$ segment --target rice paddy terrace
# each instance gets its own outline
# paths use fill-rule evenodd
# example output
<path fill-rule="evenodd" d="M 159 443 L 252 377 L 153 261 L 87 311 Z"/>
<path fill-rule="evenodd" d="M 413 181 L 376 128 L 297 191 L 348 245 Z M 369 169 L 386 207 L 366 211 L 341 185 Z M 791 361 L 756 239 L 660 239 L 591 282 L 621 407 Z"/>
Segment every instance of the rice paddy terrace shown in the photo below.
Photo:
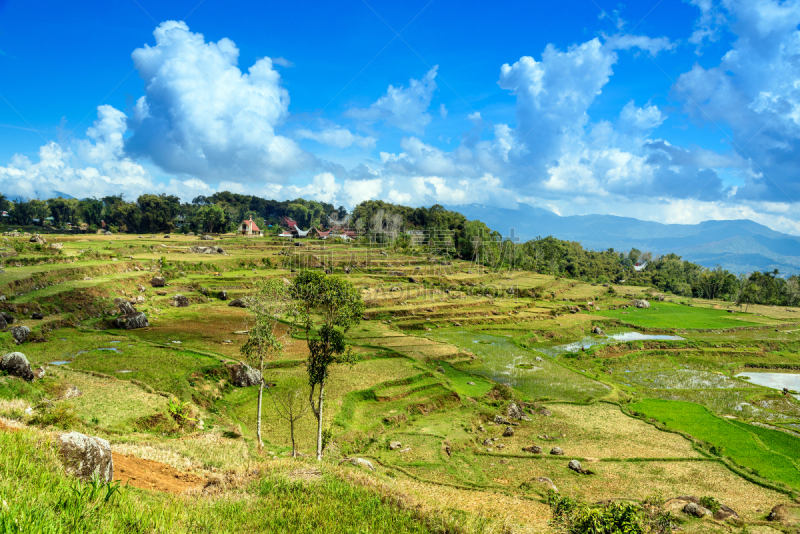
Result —
<path fill-rule="evenodd" d="M 48 244 L 32 244 L 27 236 L 5 238 L 0 308 L 31 329 L 31 336 L 18 347 L 8 331 L 0 333 L 4 352 L 21 351 L 45 376 L 30 383 L 10 376 L 0 377 L 0 437 L 4 458 L 18 450 L 24 435 L 33 443 L 48 432 L 74 430 L 108 439 L 117 460 L 139 475 L 117 474 L 140 501 L 166 507 L 172 531 L 202 531 L 186 514 L 203 514 L 207 531 L 235 530 L 233 506 L 241 513 L 279 491 L 330 499 L 334 480 L 378 498 L 371 514 L 384 518 L 364 531 L 551 532 L 552 490 L 588 504 L 613 501 L 648 503 L 672 512 L 673 526 L 688 532 L 791 532 L 795 524 L 800 482 L 800 309 L 754 306 L 744 311 L 730 303 L 685 299 L 647 288 L 591 283 L 516 270 L 499 270 L 419 249 L 404 250 L 339 243 L 217 236 L 213 241 L 174 235 L 46 236 Z M 247 338 L 247 309 L 228 305 L 249 293 L 258 278 L 290 278 L 303 269 L 323 269 L 352 281 L 367 305 L 363 320 L 346 334 L 360 359 L 354 366 L 335 365 L 328 386 L 325 428 L 330 430 L 325 462 L 287 458 L 291 447 L 288 426 L 265 393 L 263 422 L 264 450 L 259 452 L 255 438 L 257 387 L 234 387 L 228 371 Z M 268 362 L 265 378 L 273 391 L 306 381 L 307 345 L 295 332 L 282 354 Z M 710 497 L 736 511 L 736 516 L 693 518 L 681 511 L 687 496 Z M 130 330 L 114 328 L 118 298 L 129 300 L 148 317 L 149 327 Z M 188 403 L 202 425 L 180 431 L 169 414 L 170 399 Z M 309 414 L 295 429 L 299 450 L 310 455 L 315 445 L 315 420 Z M 142 462 L 150 462 L 184 483 L 165 486 Z M 14 471 L 0 466 L 0 490 L 12 492 Z M 374 472 L 338 463 L 353 456 L 371 461 Z M 249 532 L 276 519 L 263 509 Z M 221 246 L 225 254 L 199 254 L 197 246 Z M 588 474 L 567 468 L 569 460 L 578 460 Z M 150 285 L 154 275 L 167 279 L 164 288 Z M 188 307 L 175 307 L 176 295 L 188 297 Z M 650 308 L 632 307 L 633 299 L 647 299 Z"/>

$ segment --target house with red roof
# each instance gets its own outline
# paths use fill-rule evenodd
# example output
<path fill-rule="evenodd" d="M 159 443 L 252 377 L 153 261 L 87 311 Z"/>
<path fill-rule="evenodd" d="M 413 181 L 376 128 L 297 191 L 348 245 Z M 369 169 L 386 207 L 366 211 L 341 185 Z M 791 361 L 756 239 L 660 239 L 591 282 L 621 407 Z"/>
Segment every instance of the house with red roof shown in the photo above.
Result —
<path fill-rule="evenodd" d="M 242 222 L 239 227 L 238 231 L 241 235 L 252 236 L 263 236 L 263 232 L 256 224 L 251 218 Z"/>

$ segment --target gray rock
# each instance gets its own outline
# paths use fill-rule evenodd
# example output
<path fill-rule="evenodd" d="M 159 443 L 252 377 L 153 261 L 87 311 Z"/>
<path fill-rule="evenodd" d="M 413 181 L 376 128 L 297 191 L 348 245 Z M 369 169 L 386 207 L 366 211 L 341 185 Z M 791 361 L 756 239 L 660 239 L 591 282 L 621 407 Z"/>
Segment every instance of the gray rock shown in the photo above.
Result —
<path fill-rule="evenodd" d="M 136 313 L 136 309 L 134 307 L 130 302 L 125 299 L 121 298 L 117 298 L 113 301 L 123 315 L 131 315 Z"/>
<path fill-rule="evenodd" d="M 509 425 L 510 423 L 506 418 L 501 415 L 496 415 L 494 419 L 494 423 L 500 425 Z"/>
<path fill-rule="evenodd" d="M 709 510 L 699 504 L 690 502 L 685 505 L 683 509 L 683 512 L 689 515 L 700 518 L 711 513 Z"/>
<path fill-rule="evenodd" d="M 467 385 L 474 386 L 475 384 L 476 383 L 469 381 L 471 382 L 467 382 Z"/>
<path fill-rule="evenodd" d="M 443 374 L 445 373 L 445 369 L 441 366 L 438 366 L 436 370 L 438 372 Z"/>
<path fill-rule="evenodd" d="M 552 416 L 552 415 L 551 411 L 546 408 L 542 407 L 544 408 L 539 409 L 537 413 L 540 415 L 548 417 Z"/>
<path fill-rule="evenodd" d="M 79 397 L 83 394 L 75 385 L 69 384 L 62 395 L 61 395 L 60 399 L 69 399 Z"/>
<path fill-rule="evenodd" d="M 47 243 L 46 239 L 39 235 L 39 234 L 35 234 L 28 240 L 32 243 L 45 244 Z"/>
<path fill-rule="evenodd" d="M 116 328 L 127 329 L 136 329 L 149 327 L 149 323 L 146 316 L 143 312 L 136 312 L 136 313 L 129 315 L 119 317 L 114 320 L 113 323 Z"/>
<path fill-rule="evenodd" d="M 559 447 L 555 447 L 551 449 L 550 454 L 553 455 L 564 455 L 564 451 Z"/>
<path fill-rule="evenodd" d="M 88 436 L 77 432 L 70 432 L 59 436 L 58 442 L 61 458 L 68 473 L 84 480 L 88 480 L 97 475 L 102 482 L 110 483 L 113 479 L 113 460 L 109 442 L 101 438 Z"/>
<path fill-rule="evenodd" d="M 214 240 L 214 238 L 208 235 L 204 235 L 200 237 L 201 240 L 205 240 L 209 241 Z"/>
<path fill-rule="evenodd" d="M 150 282 L 152 287 L 164 287 L 166 286 L 166 282 L 164 278 L 159 276 L 155 276 Z"/>
<path fill-rule="evenodd" d="M 11 353 L 4 354 L 0 360 L 0 369 L 6 372 L 10 375 L 18 377 L 28 381 L 32 381 L 34 377 L 30 364 L 25 355 L 19 352 L 11 352 Z"/>
<path fill-rule="evenodd" d="M 646 300 L 637 299 L 633 301 L 633 305 L 637 308 L 650 308 L 650 303 Z"/>
<path fill-rule="evenodd" d="M 46 372 L 44 368 L 43 367 L 39 367 L 39 368 L 33 370 L 33 375 L 35 379 L 41 379 L 45 376 Z"/>
<path fill-rule="evenodd" d="M 373 464 L 368 460 L 361 458 L 344 458 L 341 463 L 349 463 L 355 466 L 359 467 L 363 467 L 372 470 L 370 471 L 375 471 Z"/>
<path fill-rule="evenodd" d="M 233 299 L 228 305 L 228 306 L 235 307 L 246 308 L 247 307 L 246 302 L 242 299 Z"/>
<path fill-rule="evenodd" d="M 504 436 L 502 437 L 511 437 L 514 435 L 514 431 L 513 427 L 508 426 L 504 431 L 502 435 Z"/>
<path fill-rule="evenodd" d="M 592 329 L 592 333 L 598 335 L 605 335 L 605 332 L 598 326 L 594 326 Z"/>
<path fill-rule="evenodd" d="M 524 447 L 521 449 L 525 452 L 528 452 L 536 454 L 540 454 L 544 451 L 543 450 L 540 446 L 534 445 L 530 445 L 532 446 Z"/>
<path fill-rule="evenodd" d="M 0 317 L 0 330 L 5 330 L 8 326 L 8 324 L 5 319 L 1 314 Z"/>
<path fill-rule="evenodd" d="M 220 292 L 219 290 L 218 296 L 219 300 L 228 300 L 228 296 L 227 291 L 223 290 L 221 290 Z"/>
<path fill-rule="evenodd" d="M 19 345 L 25 342 L 30 335 L 31 332 L 29 327 L 25 326 L 18 326 L 11 329 L 12 336 L 16 344 Z"/>
<path fill-rule="evenodd" d="M 391 441 L 389 444 L 389 449 L 392 450 L 396 450 L 401 448 L 402 447 L 402 443 L 398 441 Z"/>
<path fill-rule="evenodd" d="M 146 300 L 144 296 L 142 295 L 138 295 L 135 300 L 136 302 L 136 304 L 141 304 L 145 303 Z"/>
<path fill-rule="evenodd" d="M 140 292 L 145 292 L 146 290 L 146 289 L 143 285 L 139 284 L 137 284 L 137 290 Z"/>
<path fill-rule="evenodd" d="M 14 323 L 15 319 L 10 313 L 6 312 L 0 312 L 0 314 L 6 322 L 9 325 Z"/>
<path fill-rule="evenodd" d="M 177 294 L 173 296 L 173 305 L 176 307 L 188 307 L 189 305 L 189 301 L 188 297 L 185 296 L 180 294 Z"/>
<path fill-rule="evenodd" d="M 507 409 L 507 416 L 511 419 L 529 421 L 530 419 L 524 412 L 522 408 L 517 403 L 511 402 Z"/>
<path fill-rule="evenodd" d="M 189 251 L 196 254 L 220 254 L 224 255 L 227 253 L 221 247 L 217 246 L 204 246 L 197 245 L 190 247 Z"/>
<path fill-rule="evenodd" d="M 258 384 L 262 381 L 261 373 L 257 370 L 244 363 L 232 365 L 228 367 L 231 378 L 231 383 L 236 387 L 250 387 Z"/>
<path fill-rule="evenodd" d="M 568 468 L 578 473 L 583 474 L 590 474 L 591 472 L 590 471 L 583 468 L 578 460 L 571 460 L 568 464 Z"/>
<path fill-rule="evenodd" d="M 31 319 L 34 320 L 42 320 L 44 319 L 44 315 L 40 312 L 35 312 L 31 315 Z"/>
<path fill-rule="evenodd" d="M 539 362 L 543 362 L 544 361 L 542 357 L 537 356 L 536 358 L 535 356 L 535 361 Z"/>

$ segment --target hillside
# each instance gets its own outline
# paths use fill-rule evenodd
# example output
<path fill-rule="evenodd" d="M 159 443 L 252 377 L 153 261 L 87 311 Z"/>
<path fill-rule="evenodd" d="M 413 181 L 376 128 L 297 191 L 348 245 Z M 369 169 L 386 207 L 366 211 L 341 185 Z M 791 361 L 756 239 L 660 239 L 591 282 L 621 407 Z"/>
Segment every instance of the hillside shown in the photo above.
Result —
<path fill-rule="evenodd" d="M 778 269 L 784 275 L 800 274 L 800 237 L 780 233 L 749 220 L 705 221 L 695 225 L 666 224 L 608 215 L 587 215 L 562 217 L 544 209 L 523 205 L 517 211 L 474 204 L 466 206 L 447 207 L 473 220 L 480 220 L 493 229 L 507 235 L 512 227 L 522 241 L 552 235 L 560 239 L 580 242 L 584 248 L 596 250 L 616 249 L 623 252 L 635 248 L 655 254 L 676 253 L 685 259 L 710 268 L 719 265 L 735 274 Z"/>

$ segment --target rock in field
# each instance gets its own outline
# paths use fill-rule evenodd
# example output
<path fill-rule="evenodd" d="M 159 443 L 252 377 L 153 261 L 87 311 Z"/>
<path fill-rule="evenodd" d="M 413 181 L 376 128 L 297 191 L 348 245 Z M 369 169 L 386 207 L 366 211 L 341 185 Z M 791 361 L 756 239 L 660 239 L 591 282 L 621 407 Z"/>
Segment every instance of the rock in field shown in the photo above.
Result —
<path fill-rule="evenodd" d="M 189 251 L 196 254 L 220 254 L 224 255 L 227 253 L 221 247 L 217 246 L 204 246 L 197 245 L 190 247 Z"/>
<path fill-rule="evenodd" d="M 564 455 L 564 451 L 559 447 L 555 447 L 551 449 L 550 454 L 553 455 Z"/>
<path fill-rule="evenodd" d="M 392 450 L 396 450 L 401 448 L 402 446 L 401 442 L 397 441 L 393 441 L 389 443 L 389 449 Z"/>
<path fill-rule="evenodd" d="M 494 423 L 500 425 L 508 425 L 510 424 L 508 420 L 504 417 L 500 415 L 496 415 L 494 419 Z"/>
<path fill-rule="evenodd" d="M 227 300 L 228 298 L 228 296 L 227 291 L 223 290 L 219 292 L 218 295 L 219 300 Z"/>
<path fill-rule="evenodd" d="M 179 294 L 177 294 L 173 296 L 173 305 L 176 307 L 188 307 L 189 305 L 189 300 L 186 296 Z"/>
<path fill-rule="evenodd" d="M 130 302 L 125 299 L 121 298 L 117 298 L 113 301 L 123 315 L 128 315 L 135 314 L 136 312 L 135 308 Z"/>
<path fill-rule="evenodd" d="M 202 240 L 206 240 L 210 241 L 214 239 L 214 238 L 208 235 L 204 235 L 199 238 Z"/>
<path fill-rule="evenodd" d="M 540 454 L 544 451 L 543 450 L 540 446 L 534 445 L 530 445 L 532 446 L 524 447 L 523 446 L 522 451 L 536 454 Z"/>
<path fill-rule="evenodd" d="M 580 462 L 577 460 L 571 460 L 568 464 L 568 468 L 580 474 L 588 475 L 593 473 L 591 471 L 586 469 L 582 467 Z"/>
<path fill-rule="evenodd" d="M 31 319 L 34 320 L 42 320 L 44 319 L 44 315 L 40 312 L 35 312 L 31 315 Z"/>
<path fill-rule="evenodd" d="M 26 326 L 18 326 L 11 329 L 12 336 L 16 344 L 19 345 L 25 342 L 30 335 L 30 328 Z"/>
<path fill-rule="evenodd" d="M 27 381 L 32 381 L 34 377 L 30 364 L 25 355 L 19 352 L 14 352 L 3 355 L 0 361 L 0 369 L 6 372 L 10 375 L 19 377 Z"/>
<path fill-rule="evenodd" d="M 159 276 L 155 276 L 150 282 L 152 287 L 164 287 L 166 286 L 166 282 L 164 278 Z"/>
<path fill-rule="evenodd" d="M 633 301 L 633 305 L 637 308 L 650 308 L 650 303 L 646 300 L 637 299 Z"/>
<path fill-rule="evenodd" d="M 709 510 L 699 504 L 690 502 L 685 505 L 682 512 L 695 517 L 702 517 L 711 514 Z"/>
<path fill-rule="evenodd" d="M 39 368 L 33 370 L 32 372 L 35 379 L 43 379 L 46 373 L 44 368 L 43 367 L 39 367 Z"/>
<path fill-rule="evenodd" d="M 513 427 L 509 426 L 508 428 L 507 426 L 503 433 L 503 437 L 513 437 L 514 435 L 514 431 Z"/>
<path fill-rule="evenodd" d="M 594 326 L 592 329 L 592 333 L 598 335 L 605 335 L 605 332 L 598 326 Z"/>
<path fill-rule="evenodd" d="M 228 366 L 232 384 L 237 387 L 248 387 L 257 385 L 262 381 L 261 373 L 257 370 L 244 363 L 237 364 Z"/>
<path fill-rule="evenodd" d="M 6 322 L 9 325 L 14 323 L 15 319 L 10 313 L 6 312 L 0 312 L 0 314 Z"/>
<path fill-rule="evenodd" d="M 353 465 L 358 467 L 362 467 L 370 469 L 371 471 L 375 471 L 373 464 L 368 460 L 361 458 L 345 458 L 339 463 L 349 463 Z"/>
<path fill-rule="evenodd" d="M 116 328 L 127 329 L 132 329 L 145 328 L 149 326 L 149 323 L 146 316 L 143 312 L 136 312 L 136 313 L 119 317 L 115 319 L 113 323 Z"/>
<path fill-rule="evenodd" d="M 8 326 L 8 324 L 3 316 L 0 315 L 0 330 L 5 330 Z"/>
<path fill-rule="evenodd" d="M 507 409 L 507 416 L 511 419 L 529 421 L 530 419 L 524 412 L 522 408 L 518 404 L 511 402 Z"/>
<path fill-rule="evenodd" d="M 539 483 L 545 485 L 548 489 L 552 490 L 558 494 L 558 490 L 552 480 L 547 477 L 538 477 L 534 479 L 534 480 Z"/>
<path fill-rule="evenodd" d="M 228 305 L 228 306 L 235 307 L 246 308 L 247 307 L 246 302 L 242 299 L 233 299 Z"/>
<path fill-rule="evenodd" d="M 109 483 L 113 480 L 113 462 L 110 444 L 104 439 L 89 436 L 76 432 L 70 432 L 59 436 L 58 441 L 61 457 L 68 473 L 84 480 L 89 480 L 96 474 L 101 481 Z"/>

